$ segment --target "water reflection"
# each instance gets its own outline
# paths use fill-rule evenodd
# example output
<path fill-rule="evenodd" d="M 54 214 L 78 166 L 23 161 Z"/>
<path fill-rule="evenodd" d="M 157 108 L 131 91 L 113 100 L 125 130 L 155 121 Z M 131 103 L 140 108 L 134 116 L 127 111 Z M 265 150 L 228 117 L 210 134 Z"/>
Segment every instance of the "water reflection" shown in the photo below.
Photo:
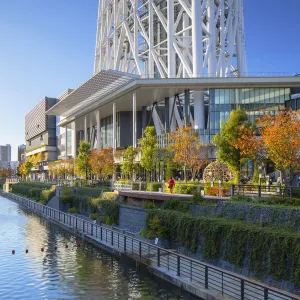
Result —
<path fill-rule="evenodd" d="M 196 299 L 188 295 L 181 295 L 179 290 L 153 279 L 148 275 L 136 271 L 135 267 L 121 262 L 109 255 L 92 246 L 82 242 L 81 247 L 77 247 L 77 238 L 65 232 L 58 227 L 40 218 L 28 211 L 22 209 L 15 203 L 0 196 L 0 299 L 136 299 Z M 16 251 L 15 256 L 10 252 L 14 249 Z M 27 248 L 29 253 L 24 253 Z M 44 247 L 44 253 L 40 249 Z M 53 247 L 57 245 L 57 250 Z"/>

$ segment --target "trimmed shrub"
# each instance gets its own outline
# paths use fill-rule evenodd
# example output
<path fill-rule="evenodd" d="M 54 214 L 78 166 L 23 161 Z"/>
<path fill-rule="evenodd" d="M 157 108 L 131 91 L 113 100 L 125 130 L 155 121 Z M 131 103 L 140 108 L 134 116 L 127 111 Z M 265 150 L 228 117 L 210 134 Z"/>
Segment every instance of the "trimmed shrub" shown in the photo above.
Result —
<path fill-rule="evenodd" d="M 217 196 L 226 197 L 230 196 L 230 188 L 222 187 L 208 187 L 207 191 L 207 195 L 212 196 Z"/>
<path fill-rule="evenodd" d="M 112 192 L 106 192 L 102 193 L 102 194 L 100 198 L 102 200 L 115 200 L 116 198 L 116 194 Z"/>
<path fill-rule="evenodd" d="M 66 204 L 71 203 L 73 198 L 72 199 L 73 193 L 73 189 L 68 187 L 63 187 L 60 191 L 60 198 L 62 202 L 62 203 Z"/>
<path fill-rule="evenodd" d="M 154 209 L 158 207 L 154 204 L 154 201 L 150 202 L 152 201 L 144 201 L 142 205 L 143 208 L 146 209 Z"/>
<path fill-rule="evenodd" d="M 48 201 L 53 197 L 55 196 L 55 190 L 51 189 L 52 190 L 43 190 L 41 193 L 41 199 L 47 202 Z"/>
<path fill-rule="evenodd" d="M 33 187 L 29 189 L 28 192 L 28 196 L 33 199 L 40 200 L 41 195 L 42 191 L 40 188 Z"/>
<path fill-rule="evenodd" d="M 175 185 L 173 192 L 175 193 L 186 194 L 191 195 L 197 192 L 197 188 L 199 185 L 192 183 L 186 183 L 176 182 Z"/>
<path fill-rule="evenodd" d="M 116 225 L 118 224 L 119 216 L 119 212 L 120 204 L 116 201 L 106 200 L 102 200 L 100 203 L 101 208 L 104 210 L 105 218 L 106 216 L 106 221 L 110 221 L 110 225 L 114 224 Z M 102 220 L 103 223 L 108 224 L 108 223 Z"/>
<path fill-rule="evenodd" d="M 78 214 L 78 209 L 76 207 L 72 207 L 68 209 L 68 213 L 73 214 Z"/>
<path fill-rule="evenodd" d="M 150 188 L 152 192 L 158 192 L 161 187 L 162 189 L 162 183 L 158 182 L 154 182 L 150 183 L 147 183 L 147 185 L 146 190 L 149 191 L 150 191 Z"/>
<path fill-rule="evenodd" d="M 78 187 L 76 190 L 76 195 L 90 197 L 95 198 L 99 198 L 103 192 L 103 189 L 95 188 L 82 187 Z"/>
<path fill-rule="evenodd" d="M 187 202 L 183 200 L 177 199 L 170 199 L 163 202 L 162 208 L 165 210 L 173 210 L 181 212 L 185 212 L 184 213 L 189 211 L 190 204 Z"/>
<path fill-rule="evenodd" d="M 93 213 L 90 215 L 90 219 L 95 220 L 101 219 L 100 218 L 100 217 L 99 213 Z"/>

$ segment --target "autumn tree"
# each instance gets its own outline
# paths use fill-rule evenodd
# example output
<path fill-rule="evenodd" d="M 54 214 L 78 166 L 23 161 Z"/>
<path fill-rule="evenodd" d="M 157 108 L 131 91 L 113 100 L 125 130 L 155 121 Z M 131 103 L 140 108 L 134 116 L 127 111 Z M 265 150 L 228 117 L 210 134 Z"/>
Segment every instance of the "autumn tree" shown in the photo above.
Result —
<path fill-rule="evenodd" d="M 24 175 L 26 177 L 29 175 L 31 170 L 33 166 L 33 163 L 29 160 L 27 159 L 24 164 L 23 176 Z"/>
<path fill-rule="evenodd" d="M 138 166 L 136 162 L 136 157 L 138 153 L 137 149 L 133 148 L 133 146 L 129 146 L 123 153 L 123 160 L 121 164 L 121 168 L 125 176 L 130 177 L 132 178 L 135 173 L 137 172 L 138 168 Z"/>
<path fill-rule="evenodd" d="M 157 144 L 156 131 L 154 126 L 147 126 L 144 132 L 144 136 L 141 140 L 141 156 L 140 163 L 143 168 L 148 172 L 148 174 L 152 175 L 152 172 L 155 168 L 158 160 L 158 156 L 157 149 L 158 149 Z"/>
<path fill-rule="evenodd" d="M 61 160 L 56 162 L 56 167 L 57 175 L 63 178 L 65 178 L 68 176 L 72 176 L 74 173 L 74 161 L 73 159 L 70 159 L 66 160 Z"/>
<path fill-rule="evenodd" d="M 93 174 L 97 175 L 99 179 L 105 179 L 112 175 L 114 171 L 114 160 L 113 149 L 111 148 L 104 148 L 104 149 L 97 150 L 99 149 L 94 149 L 89 156 L 89 160 L 91 165 Z"/>
<path fill-rule="evenodd" d="M 91 171 L 92 167 L 89 160 L 89 156 L 91 153 L 90 147 L 91 147 L 90 143 L 83 141 L 81 141 L 78 151 L 78 155 L 76 159 L 76 169 L 79 174 L 85 176 L 85 179 L 88 179 L 88 175 Z"/>
<path fill-rule="evenodd" d="M 269 159 L 275 163 L 277 169 L 280 170 L 285 179 L 285 183 L 291 185 L 295 176 L 300 170 L 300 120 L 297 115 L 300 111 L 296 112 L 284 109 L 277 112 L 275 116 L 268 114 L 258 119 L 257 121 L 262 142 L 266 150 L 268 159 Z M 285 171 L 289 171 L 287 176 Z M 289 180 L 286 179 L 288 175 Z"/>
<path fill-rule="evenodd" d="M 58 175 L 58 169 L 59 167 L 57 161 L 52 161 L 48 163 L 49 175 L 52 176 L 53 179 L 57 177 Z"/>
<path fill-rule="evenodd" d="M 187 126 L 183 128 L 178 128 L 175 133 L 170 134 L 170 149 L 174 151 L 174 155 L 173 160 L 174 162 L 179 164 L 183 167 L 184 173 L 184 178 L 187 182 L 186 170 L 191 168 L 192 174 L 196 174 L 195 173 L 194 169 L 199 167 L 199 164 L 203 163 L 201 156 L 201 144 L 199 135 L 195 132 L 191 126 Z"/>
<path fill-rule="evenodd" d="M 234 174 L 236 183 L 240 183 L 240 176 L 241 168 L 243 164 L 248 157 L 248 152 L 247 155 L 242 153 L 244 152 L 240 148 L 235 146 L 236 141 L 241 138 L 244 132 L 240 129 L 242 128 L 246 129 L 252 126 L 248 120 L 246 112 L 241 109 L 231 111 L 228 121 L 221 124 L 221 128 L 220 133 L 216 135 L 214 140 L 218 148 L 217 153 L 217 159 L 227 164 Z"/>

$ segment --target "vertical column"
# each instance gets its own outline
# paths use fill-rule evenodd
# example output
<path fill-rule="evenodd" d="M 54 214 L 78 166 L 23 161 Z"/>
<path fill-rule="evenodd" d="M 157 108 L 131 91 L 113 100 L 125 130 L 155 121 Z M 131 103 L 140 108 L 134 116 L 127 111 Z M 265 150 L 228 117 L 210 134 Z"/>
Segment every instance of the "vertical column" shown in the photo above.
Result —
<path fill-rule="evenodd" d="M 189 30 L 185 30 L 183 33 L 183 37 L 184 37 L 182 42 L 183 42 L 184 47 L 183 52 L 184 57 L 188 63 L 189 59 L 188 57 L 189 49 L 189 34 L 190 36 Z M 183 12 L 182 18 L 182 22 L 183 30 L 189 27 L 189 18 L 186 12 Z M 191 76 L 191 74 L 188 74 L 187 70 L 184 67 L 183 69 L 183 78 L 186 78 Z"/>
<path fill-rule="evenodd" d="M 144 106 L 142 108 L 142 136 L 144 133 L 144 131 L 147 125 L 147 108 L 148 107 Z"/>
<path fill-rule="evenodd" d="M 207 11 L 208 21 L 208 25 L 207 25 L 210 36 L 210 48 L 208 62 L 208 73 L 209 77 L 215 77 L 216 75 L 216 34 L 215 13 L 215 1 L 213 0 L 208 0 Z"/>
<path fill-rule="evenodd" d="M 153 13 L 152 0 L 149 0 L 148 5 L 149 24 L 149 28 L 148 33 L 149 31 L 149 38 L 148 36 L 149 42 L 149 49 L 148 60 L 149 68 L 148 66 L 149 74 L 149 78 L 154 78 L 154 63 L 152 55 L 153 47 L 154 32 L 153 29 Z"/>
<path fill-rule="evenodd" d="M 87 136 L 87 116 L 84 116 L 84 141 L 87 142 L 88 141 Z"/>
<path fill-rule="evenodd" d="M 189 126 L 190 122 L 190 89 L 189 91 L 188 89 L 184 91 L 185 97 L 184 108 L 185 124 L 187 126 Z"/>
<path fill-rule="evenodd" d="M 97 149 L 100 149 L 101 147 L 101 118 L 100 111 L 99 109 L 96 113 L 97 130 Z"/>
<path fill-rule="evenodd" d="M 76 137 L 77 139 L 76 125 L 76 121 L 74 121 L 72 125 L 73 129 L 72 127 L 73 131 L 72 129 L 72 155 L 74 159 L 76 158 L 77 150 L 77 144 Z"/>
<path fill-rule="evenodd" d="M 68 156 L 67 149 L 68 145 L 67 140 L 67 124 L 65 127 L 65 160 L 67 160 Z"/>
<path fill-rule="evenodd" d="M 112 140 L 113 145 L 112 146 L 113 150 L 113 154 L 117 153 L 116 152 L 116 105 L 117 104 L 113 103 L 113 142 Z"/>
<path fill-rule="evenodd" d="M 202 14 L 201 2 L 197 0 L 192 0 L 192 40 L 193 62 L 193 77 L 197 78 L 203 76 L 203 55 L 202 34 L 202 22 L 196 21 Z M 204 129 L 205 121 L 204 98 L 204 91 L 194 91 L 194 123 L 196 129 Z"/>
<path fill-rule="evenodd" d="M 167 0 L 167 34 L 168 62 L 168 78 L 174 78 L 176 77 L 175 70 L 175 53 L 173 45 L 174 41 L 174 0 Z M 199 3 L 201 2 L 198 0 Z M 196 1 L 198 1 L 197 0 L 193 0 Z"/>
<path fill-rule="evenodd" d="M 136 120 L 137 116 L 136 111 L 136 94 L 134 91 L 133 96 L 133 146 L 135 149 L 137 145 L 136 134 Z"/>
<path fill-rule="evenodd" d="M 165 132 L 167 133 L 169 131 L 170 125 L 170 116 L 169 97 L 168 97 L 166 98 L 165 99 L 165 117 L 164 115 L 165 123 Z"/>
<path fill-rule="evenodd" d="M 93 144 L 94 140 L 93 142 L 92 135 L 93 124 L 92 121 L 92 117 L 90 117 L 90 121 L 89 134 L 89 141 L 91 144 L 91 149 L 92 149 L 94 145 Z"/>

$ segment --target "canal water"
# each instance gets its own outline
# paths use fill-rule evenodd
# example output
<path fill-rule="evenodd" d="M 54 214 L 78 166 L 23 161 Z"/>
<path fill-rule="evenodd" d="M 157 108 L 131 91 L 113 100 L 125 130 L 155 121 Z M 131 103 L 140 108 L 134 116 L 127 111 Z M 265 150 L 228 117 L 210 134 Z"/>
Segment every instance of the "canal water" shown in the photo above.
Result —
<path fill-rule="evenodd" d="M 59 227 L 24 209 L 14 202 L 0 196 L 0 299 L 142 299 L 146 300 L 157 299 L 197 299 L 190 295 L 182 293 L 179 289 L 158 280 L 147 274 L 136 270 L 135 266 L 122 262 L 93 246 L 81 241 L 76 237 L 66 232 Z M 16 254 L 11 254 L 13 249 Z"/>

